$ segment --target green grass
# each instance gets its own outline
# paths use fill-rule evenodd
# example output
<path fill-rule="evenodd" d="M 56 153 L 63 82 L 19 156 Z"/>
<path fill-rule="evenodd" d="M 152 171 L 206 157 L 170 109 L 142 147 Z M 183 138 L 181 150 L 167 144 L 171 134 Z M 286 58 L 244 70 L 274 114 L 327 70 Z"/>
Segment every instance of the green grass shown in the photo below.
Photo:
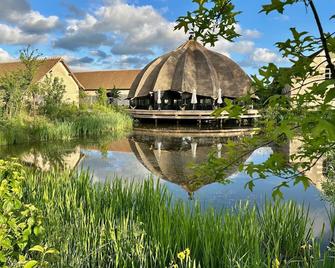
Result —
<path fill-rule="evenodd" d="M 211 209 L 204 211 L 197 204 L 193 209 L 181 202 L 172 202 L 171 196 L 164 187 L 151 181 L 146 181 L 140 184 L 125 184 L 120 180 L 116 180 L 109 184 L 93 184 L 88 173 L 79 175 L 68 172 L 53 172 L 49 173 L 29 172 L 25 184 L 25 200 L 40 208 L 44 215 L 45 239 L 40 243 L 57 248 L 60 252 L 59 257 L 51 261 L 51 267 L 169 267 L 173 262 L 183 267 L 177 257 L 177 253 L 189 247 L 192 260 L 203 267 L 333 267 L 334 263 L 330 257 L 331 253 L 327 251 L 325 263 L 320 261 L 320 249 L 318 241 L 313 239 L 312 226 L 308 219 L 308 211 L 293 203 L 268 202 L 260 208 L 246 203 L 237 204 L 235 208 L 218 212 Z"/>
<path fill-rule="evenodd" d="M 77 138 L 92 138 L 111 135 L 117 132 L 126 132 L 130 130 L 132 126 L 132 120 L 125 112 L 117 111 L 113 108 L 97 107 L 83 109 L 71 108 L 66 107 L 50 114 L 31 117 L 25 115 L 21 115 L 17 117 L 9 119 L 0 118 L 0 145 L 10 145 L 17 144 L 60 140 L 65 141 Z"/>

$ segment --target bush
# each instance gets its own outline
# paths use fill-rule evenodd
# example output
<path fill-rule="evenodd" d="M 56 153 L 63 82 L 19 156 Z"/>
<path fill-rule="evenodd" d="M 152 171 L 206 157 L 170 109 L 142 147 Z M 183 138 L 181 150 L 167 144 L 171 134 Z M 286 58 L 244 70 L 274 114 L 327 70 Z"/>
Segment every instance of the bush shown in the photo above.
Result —
<path fill-rule="evenodd" d="M 49 106 L 48 110 L 44 116 L 41 115 L 32 117 L 22 114 L 16 117 L 0 120 L 0 145 L 6 145 L 23 143 L 28 142 L 51 141 L 60 140 L 68 140 L 78 138 L 82 138 L 97 137 L 105 135 L 113 136 L 119 132 L 125 132 L 131 129 L 132 125 L 132 120 L 123 110 L 116 111 L 111 107 L 107 107 L 99 105 L 95 105 L 88 109 L 80 109 L 75 106 L 67 104 L 63 104 L 58 107 Z"/>
<path fill-rule="evenodd" d="M 23 185 L 25 178 L 25 173 L 21 165 L 14 161 L 6 161 L 0 160 L 0 246 L 0 263 L 1 267 L 5 266 L 18 267 L 16 266 L 26 265 L 32 267 L 38 264 L 38 261 L 30 260 L 31 252 L 42 246 L 32 246 L 39 241 L 39 236 L 43 233 L 44 229 L 42 223 L 41 211 L 32 204 L 23 202 Z"/>

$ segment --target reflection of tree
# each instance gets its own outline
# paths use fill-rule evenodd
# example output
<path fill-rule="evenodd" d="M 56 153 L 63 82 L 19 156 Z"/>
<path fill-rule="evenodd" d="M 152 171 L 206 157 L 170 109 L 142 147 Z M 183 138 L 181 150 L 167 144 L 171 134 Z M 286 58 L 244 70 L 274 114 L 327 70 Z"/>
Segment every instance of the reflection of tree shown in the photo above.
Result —
<path fill-rule="evenodd" d="M 22 145 L 10 146 L 6 147 L 1 150 L 0 157 L 5 158 L 13 157 L 18 158 L 24 163 L 28 165 L 36 167 L 43 170 L 48 170 L 52 168 L 58 168 L 62 169 L 69 168 L 73 168 L 81 158 L 80 148 L 76 142 L 64 142 L 60 143 L 52 143 L 26 144 Z"/>
<path fill-rule="evenodd" d="M 332 151 L 327 153 L 327 155 L 323 164 L 323 173 L 325 177 L 325 181 L 322 184 L 322 188 L 324 192 L 324 195 L 326 199 L 334 204 L 335 202 L 335 152 L 333 149 Z"/>
<path fill-rule="evenodd" d="M 326 158 L 324 162 L 324 175 L 325 175 L 327 179 L 335 181 L 335 151 L 330 151 L 332 152 L 328 152 Z"/>
<path fill-rule="evenodd" d="M 17 158 L 27 165 L 37 167 L 44 170 L 49 170 L 50 168 L 69 169 L 74 169 L 83 156 L 79 148 L 91 148 L 92 146 L 103 152 L 107 152 L 108 145 L 113 141 L 117 140 L 120 136 L 110 135 L 100 139 L 92 140 L 89 139 L 85 140 L 75 140 L 64 142 L 37 143 L 35 144 L 23 144 L 12 146 L 2 146 L 0 150 L 0 159 L 13 158 L 11 157 Z"/>

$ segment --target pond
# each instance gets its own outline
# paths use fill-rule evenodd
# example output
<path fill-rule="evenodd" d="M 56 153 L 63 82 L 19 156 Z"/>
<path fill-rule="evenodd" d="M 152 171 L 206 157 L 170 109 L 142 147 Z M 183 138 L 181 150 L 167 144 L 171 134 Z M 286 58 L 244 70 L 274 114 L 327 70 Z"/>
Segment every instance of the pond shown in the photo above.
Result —
<path fill-rule="evenodd" d="M 149 130 L 145 131 L 135 131 L 126 137 L 116 138 L 111 141 L 107 139 L 102 141 L 75 141 L 59 143 L 49 143 L 29 145 L 19 145 L 0 148 L 0 158 L 16 157 L 28 165 L 35 166 L 43 170 L 47 170 L 54 166 L 58 166 L 69 169 L 86 170 L 92 172 L 93 180 L 101 182 L 119 177 L 125 180 L 140 181 L 152 178 L 164 183 L 175 199 L 181 199 L 192 205 L 195 202 L 199 202 L 203 208 L 212 207 L 218 210 L 231 207 L 240 201 L 248 201 L 262 204 L 266 199 L 270 199 L 273 187 L 279 183 L 280 179 L 271 175 L 265 180 L 257 182 L 253 192 L 245 188 L 245 184 L 248 180 L 248 175 L 230 170 L 229 183 L 225 183 L 194 178 L 192 166 L 206 161 L 209 153 L 213 153 L 218 157 L 223 157 L 222 146 L 229 139 L 238 139 L 241 134 L 230 129 L 225 132 L 208 134 L 203 135 L 196 131 L 188 133 L 166 131 L 158 132 Z M 285 200 L 292 200 L 309 207 L 310 216 L 314 223 L 314 236 L 320 236 L 325 223 L 328 227 L 328 221 L 326 209 L 327 203 L 322 200 L 322 194 L 320 185 L 322 177 L 322 167 L 316 165 L 314 170 L 309 174 L 314 183 L 305 191 L 302 185 L 292 186 L 283 190 Z M 243 160 L 259 163 L 267 159 L 272 152 L 279 148 L 264 147 L 255 151 Z M 291 144 L 279 150 L 289 153 L 296 148 L 296 144 Z M 326 227 L 326 238 L 330 233 L 329 228 Z"/>

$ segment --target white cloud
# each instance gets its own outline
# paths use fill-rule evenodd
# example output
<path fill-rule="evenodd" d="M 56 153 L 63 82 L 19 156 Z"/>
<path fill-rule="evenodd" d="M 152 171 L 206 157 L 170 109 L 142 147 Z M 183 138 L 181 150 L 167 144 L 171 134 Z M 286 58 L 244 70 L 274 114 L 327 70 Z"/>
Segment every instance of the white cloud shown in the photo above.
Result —
<path fill-rule="evenodd" d="M 226 40 L 222 39 L 220 39 L 216 44 L 214 48 L 211 48 L 218 52 L 229 56 L 231 53 L 248 54 L 252 53 L 253 52 L 255 48 L 255 44 L 253 41 L 247 40 L 242 40 L 234 42 L 230 42 Z"/>
<path fill-rule="evenodd" d="M 51 31 L 57 27 L 59 26 L 60 22 L 58 17 L 56 16 L 52 16 L 46 17 L 40 14 L 39 12 L 35 11 L 31 11 L 31 12 L 24 14 L 22 18 L 21 16 L 18 20 L 18 24 L 22 30 L 23 30 L 29 33 L 46 33 Z"/>
<path fill-rule="evenodd" d="M 138 6 L 130 5 L 121 1 L 108 1 L 108 5 L 100 7 L 92 14 L 87 14 L 85 18 L 81 20 L 69 20 L 65 36 L 55 42 L 55 47 L 65 48 L 66 49 L 75 50 L 86 45 L 92 45 L 94 42 L 96 46 L 105 45 L 109 45 L 113 53 L 121 55 L 130 54 L 152 54 L 155 48 L 165 50 L 173 49 L 184 40 L 186 39 L 185 35 L 181 32 L 173 31 L 174 23 L 168 21 L 151 6 Z M 98 40 L 95 42 L 95 38 L 90 38 L 95 34 L 105 35 L 105 40 Z M 82 36 L 86 36 L 88 40 L 83 40 Z M 117 41 L 114 45 L 115 38 Z"/>
<path fill-rule="evenodd" d="M 267 48 L 255 48 L 255 50 L 250 54 L 246 56 L 243 60 L 239 62 L 241 66 L 245 67 L 258 68 L 267 64 L 272 63 L 282 65 L 284 65 L 288 63 L 287 59 L 284 58 Z"/>
<path fill-rule="evenodd" d="M 8 52 L 1 48 L 0 49 L 0 62 L 5 62 L 11 60 L 15 59 L 8 53 Z"/>
<path fill-rule="evenodd" d="M 29 34 L 23 32 L 20 28 L 16 27 L 11 27 L 5 24 L 0 24 L 0 43 L 6 44 L 21 45 L 33 44 L 47 40 L 45 35 Z"/>
<path fill-rule="evenodd" d="M 32 9 L 30 5 L 28 0 L 1 0 L 0 18 L 1 26 L 1 34 L 6 36 L 0 36 L 0 42 L 8 44 L 31 44 L 39 42 L 43 39 L 45 40 L 45 34 L 49 33 L 55 29 L 60 25 L 60 19 L 56 16 L 50 16 L 46 17 L 39 12 Z"/>
<path fill-rule="evenodd" d="M 251 29 L 244 29 L 246 30 L 242 31 L 242 37 L 246 38 L 255 39 L 261 37 L 261 32 L 257 31 L 259 30 Z"/>
<path fill-rule="evenodd" d="M 270 63 L 272 62 L 277 63 L 284 62 L 284 58 L 281 57 L 272 51 L 266 48 L 257 48 L 253 53 L 251 56 L 251 60 L 255 62 L 264 63 Z"/>

